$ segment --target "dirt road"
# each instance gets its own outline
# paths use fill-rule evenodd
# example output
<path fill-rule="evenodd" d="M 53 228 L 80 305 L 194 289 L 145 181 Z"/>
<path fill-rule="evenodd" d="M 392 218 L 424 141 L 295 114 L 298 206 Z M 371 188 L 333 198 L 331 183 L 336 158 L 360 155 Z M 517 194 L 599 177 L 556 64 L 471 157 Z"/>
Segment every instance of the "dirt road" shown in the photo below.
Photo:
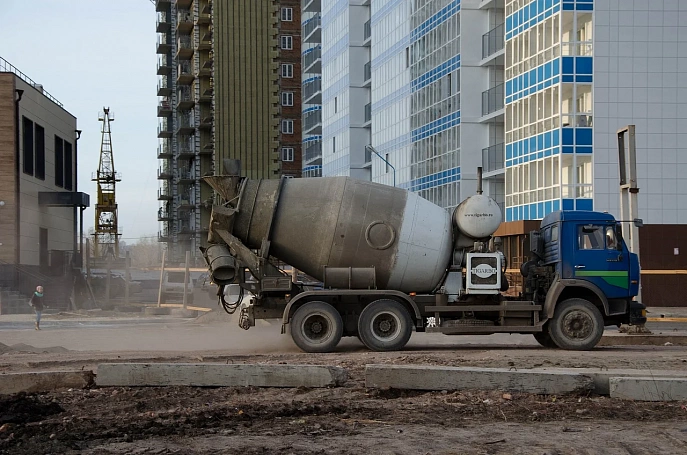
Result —
<path fill-rule="evenodd" d="M 226 324 L 200 324 L 177 321 L 150 322 L 143 320 L 134 323 L 70 326 L 46 325 L 46 331 L 0 330 L 0 372 L 54 369 L 94 368 L 101 361 L 148 360 L 152 361 L 313 364 L 339 365 L 349 370 L 351 378 L 343 389 L 180 388 L 108 388 L 0 398 L 0 452 L 16 454 L 52 453 L 121 454 L 125 453 L 362 454 L 687 454 L 687 403 L 651 403 L 625 402 L 597 396 L 541 396 L 495 392 L 406 392 L 364 389 L 364 364 L 411 364 L 521 368 L 541 366 L 603 368 L 635 368 L 648 371 L 669 370 L 687 371 L 687 348 L 676 346 L 599 348 L 586 353 L 542 349 L 526 336 L 454 337 L 414 334 L 406 352 L 370 353 L 356 340 L 347 340 L 336 354 L 302 354 L 273 326 L 256 327 L 247 332 Z"/>

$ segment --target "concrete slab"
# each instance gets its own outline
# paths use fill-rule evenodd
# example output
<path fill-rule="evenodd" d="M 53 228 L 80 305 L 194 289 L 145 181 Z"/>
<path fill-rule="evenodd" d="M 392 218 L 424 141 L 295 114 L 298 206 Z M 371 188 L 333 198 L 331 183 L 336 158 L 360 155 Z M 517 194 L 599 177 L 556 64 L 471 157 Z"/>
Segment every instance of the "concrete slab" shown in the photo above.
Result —
<path fill-rule="evenodd" d="M 648 345 L 655 346 L 662 346 L 668 343 L 675 346 L 687 346 L 687 333 L 683 332 L 672 333 L 668 335 L 664 334 L 637 334 L 607 333 L 604 334 L 597 346 L 644 346 Z"/>
<path fill-rule="evenodd" d="M 163 363 L 116 363 L 98 365 L 96 382 L 98 386 L 170 386 L 174 385 L 224 387 L 246 386 L 291 388 L 296 387 L 320 387 L 341 386 L 348 378 L 347 370 L 339 367 L 307 365 L 228 364 L 219 364 L 205 363 L 201 364 Z"/>
<path fill-rule="evenodd" d="M 171 308 L 171 310 L 170 315 L 174 317 L 185 318 L 195 318 L 198 316 L 198 312 L 199 311 L 180 308 Z"/>
<path fill-rule="evenodd" d="M 0 374 L 0 394 L 12 394 L 22 392 L 47 392 L 64 388 L 84 388 L 93 384 L 94 379 L 94 375 L 92 371 L 88 370 L 86 371 L 54 371 L 36 372 L 14 373 Z"/>
<path fill-rule="evenodd" d="M 594 385 L 594 392 L 601 395 L 610 395 L 610 379 L 616 377 L 644 377 L 648 376 L 666 378 L 685 378 L 686 372 L 679 370 L 654 370 L 650 371 L 643 369 L 605 369 L 583 368 L 536 368 L 531 371 L 542 371 L 555 372 L 569 374 L 581 374 L 592 378 Z"/>
<path fill-rule="evenodd" d="M 148 315 L 169 315 L 171 312 L 171 308 L 163 307 L 146 307 L 145 310 L 145 314 Z"/>
<path fill-rule="evenodd" d="M 687 378 L 628 377 L 613 377 L 609 379 L 611 398 L 616 398 L 641 401 L 683 401 L 687 400 Z"/>
<path fill-rule="evenodd" d="M 594 390 L 594 383 L 592 378 L 583 374 L 546 371 L 522 370 L 494 368 L 422 366 L 380 365 L 367 365 L 365 373 L 366 387 L 373 388 L 386 388 L 428 390 L 458 390 L 471 389 L 512 391 L 542 394 L 564 394 L 573 392 Z"/>

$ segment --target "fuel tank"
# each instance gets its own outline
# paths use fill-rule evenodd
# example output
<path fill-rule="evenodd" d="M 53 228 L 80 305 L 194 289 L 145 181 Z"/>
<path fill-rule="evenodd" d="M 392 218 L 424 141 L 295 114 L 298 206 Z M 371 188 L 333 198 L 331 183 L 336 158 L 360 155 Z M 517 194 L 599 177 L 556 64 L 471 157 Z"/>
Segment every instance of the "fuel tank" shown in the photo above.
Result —
<path fill-rule="evenodd" d="M 269 218 L 274 210 L 270 239 L 271 243 L 270 254 L 322 281 L 325 267 L 375 267 L 377 288 L 410 292 L 428 292 L 434 290 L 440 282 L 449 264 L 452 252 L 451 216 L 446 210 L 406 190 L 346 177 L 324 177 L 308 179 L 285 179 L 279 192 L 280 180 L 243 180 L 232 233 L 250 248 L 259 249 L 270 228 Z"/>

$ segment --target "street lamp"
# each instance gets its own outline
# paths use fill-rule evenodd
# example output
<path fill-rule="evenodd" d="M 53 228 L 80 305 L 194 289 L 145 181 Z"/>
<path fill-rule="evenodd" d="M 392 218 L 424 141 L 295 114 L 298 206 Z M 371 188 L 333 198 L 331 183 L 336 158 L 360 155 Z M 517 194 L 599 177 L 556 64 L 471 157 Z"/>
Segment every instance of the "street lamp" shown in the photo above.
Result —
<path fill-rule="evenodd" d="M 365 146 L 365 150 L 375 154 L 376 155 L 390 167 L 393 171 L 393 186 L 396 187 L 396 171 L 394 166 L 390 163 L 375 150 L 373 146 L 369 144 Z"/>

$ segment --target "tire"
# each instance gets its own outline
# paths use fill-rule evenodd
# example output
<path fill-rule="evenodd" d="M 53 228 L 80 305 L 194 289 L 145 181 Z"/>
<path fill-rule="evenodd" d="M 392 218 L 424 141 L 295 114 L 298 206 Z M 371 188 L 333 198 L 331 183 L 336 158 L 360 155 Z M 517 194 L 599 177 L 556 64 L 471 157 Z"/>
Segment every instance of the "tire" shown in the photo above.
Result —
<path fill-rule="evenodd" d="M 360 339 L 371 351 L 394 351 L 401 350 L 407 343 L 411 335 L 413 326 L 410 314 L 402 304 L 393 300 L 382 299 L 373 302 L 363 309 L 358 321 L 358 331 Z"/>
<path fill-rule="evenodd" d="M 556 307 L 553 318 L 549 323 L 549 332 L 553 342 L 560 348 L 568 350 L 590 350 L 595 347 L 602 337 L 604 329 L 604 321 L 599 309 L 586 299 L 572 298 L 559 303 Z"/>
<path fill-rule="evenodd" d="M 549 330 L 549 326 L 547 323 L 543 328 L 543 332 L 533 333 L 535 340 L 543 347 L 549 349 L 554 349 L 558 347 L 551 337 Z"/>
<path fill-rule="evenodd" d="M 343 333 L 343 322 L 340 314 L 335 308 L 326 302 L 318 301 L 314 301 L 305 304 L 296 310 L 290 322 L 290 333 L 293 340 L 298 347 L 305 352 L 312 353 L 323 353 L 333 351 L 340 341 Z"/>

